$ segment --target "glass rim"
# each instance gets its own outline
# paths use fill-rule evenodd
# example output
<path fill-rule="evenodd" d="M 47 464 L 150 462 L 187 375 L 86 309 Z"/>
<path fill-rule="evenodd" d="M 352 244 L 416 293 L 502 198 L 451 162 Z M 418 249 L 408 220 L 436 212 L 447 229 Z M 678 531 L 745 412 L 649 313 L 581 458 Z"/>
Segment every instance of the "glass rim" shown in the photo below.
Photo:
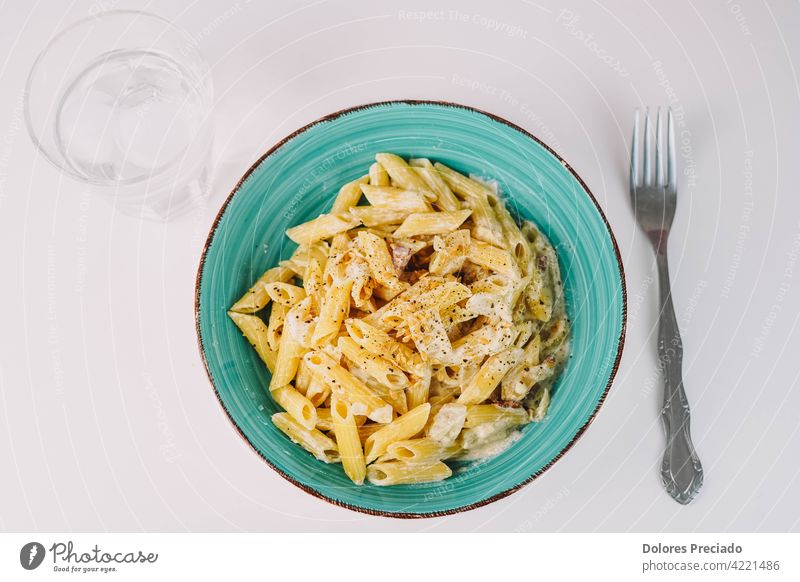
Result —
<path fill-rule="evenodd" d="M 176 163 L 189 147 L 188 144 L 168 162 L 141 176 L 119 180 L 114 180 L 93 178 L 77 172 L 67 164 L 60 163 L 46 150 L 34 128 L 31 112 L 30 96 L 34 77 L 38 71 L 44 58 L 48 55 L 58 41 L 74 30 L 89 23 L 96 22 L 112 16 L 127 16 L 140 17 L 159 21 L 184 38 L 197 52 L 205 68 L 205 77 L 203 81 L 207 86 L 213 102 L 213 83 L 210 73 L 210 68 L 204 58 L 195 39 L 185 30 L 164 17 L 147 11 L 131 9 L 114 9 L 103 11 L 80 19 L 60 30 L 51 38 L 38 54 L 29 71 L 23 91 L 23 109 L 26 128 L 30 139 L 38 151 L 50 165 L 77 181 L 95 186 L 116 187 L 128 186 L 148 181 L 164 173 Z M 203 122 L 208 122 L 208 111 Z M 212 108 L 212 103 L 208 103 L 208 108 Z"/>

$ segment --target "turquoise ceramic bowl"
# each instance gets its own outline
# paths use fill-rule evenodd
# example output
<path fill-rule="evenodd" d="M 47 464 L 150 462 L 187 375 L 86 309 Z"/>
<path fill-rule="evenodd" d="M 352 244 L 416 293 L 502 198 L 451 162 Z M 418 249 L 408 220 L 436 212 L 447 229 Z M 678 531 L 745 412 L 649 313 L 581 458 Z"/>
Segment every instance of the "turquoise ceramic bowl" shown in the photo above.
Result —
<path fill-rule="evenodd" d="M 252 166 L 223 205 L 209 235 L 199 268 L 196 295 L 196 314 L 200 348 L 212 384 L 225 411 L 241 435 L 267 463 L 292 483 L 319 497 L 348 508 L 369 513 L 403 517 L 437 516 L 473 508 L 508 495 L 545 471 L 569 449 L 588 426 L 604 400 L 618 366 L 624 338 L 626 306 L 624 278 L 617 245 L 600 207 L 579 177 L 554 152 L 526 131 L 492 115 L 459 105 L 425 102 L 386 102 L 342 111 L 310 124 L 280 142 Z M 525 426 L 522 438 L 504 453 L 486 462 L 456 466 L 452 477 L 440 483 L 387 487 L 352 485 L 338 465 L 324 465 L 290 441 L 271 424 L 270 415 L 279 409 L 268 394 L 269 373 L 225 312 L 266 269 L 289 257 L 296 246 L 284 236 L 285 229 L 327 212 L 340 185 L 364 174 L 378 151 L 392 152 L 405 157 L 429 157 L 466 174 L 473 173 L 497 180 L 513 214 L 532 220 L 550 237 L 559 254 L 572 330 L 572 356 L 555 388 L 552 403 L 545 421 Z"/>

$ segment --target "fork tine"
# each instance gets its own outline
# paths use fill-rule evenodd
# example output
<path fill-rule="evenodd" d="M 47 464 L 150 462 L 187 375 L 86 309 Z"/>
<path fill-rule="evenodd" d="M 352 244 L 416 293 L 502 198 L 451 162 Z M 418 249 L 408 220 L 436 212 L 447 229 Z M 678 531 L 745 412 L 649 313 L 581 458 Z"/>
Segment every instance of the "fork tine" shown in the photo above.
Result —
<path fill-rule="evenodd" d="M 649 108 L 645 108 L 644 141 L 644 151 L 643 174 L 643 182 L 644 186 L 652 186 L 653 182 L 652 177 L 652 143 L 650 121 Z"/>
<path fill-rule="evenodd" d="M 667 137 L 667 186 L 671 192 L 675 192 L 677 189 L 676 164 L 676 154 L 673 116 L 671 108 L 668 108 L 667 113 L 668 120 Z"/>
<path fill-rule="evenodd" d="M 632 196 L 638 183 L 639 165 L 639 111 L 638 107 L 635 111 L 634 125 L 633 132 L 631 149 L 630 172 L 630 188 L 631 194 Z"/>
<path fill-rule="evenodd" d="M 659 187 L 664 187 L 663 158 L 663 135 L 662 122 L 661 107 L 657 108 L 655 150 L 656 150 L 655 161 L 655 184 Z"/>

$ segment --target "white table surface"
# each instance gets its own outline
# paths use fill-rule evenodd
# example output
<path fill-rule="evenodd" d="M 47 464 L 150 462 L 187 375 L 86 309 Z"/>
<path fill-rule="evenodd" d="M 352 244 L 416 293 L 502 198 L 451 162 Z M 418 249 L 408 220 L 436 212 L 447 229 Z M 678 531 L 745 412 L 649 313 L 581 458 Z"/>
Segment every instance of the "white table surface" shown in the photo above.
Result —
<path fill-rule="evenodd" d="M 800 5 L 791 1 L 629 2 L 421 2 L 402 10 L 397 2 L 141 2 L 102 0 L 64 3 L 9 0 L 0 6 L 0 306 L 0 529 L 103 531 L 800 531 L 800 332 L 800 191 Z M 369 517 L 324 503 L 283 480 L 243 443 L 222 412 L 204 372 L 196 344 L 193 308 L 195 274 L 203 242 L 218 208 L 239 175 L 276 140 L 326 113 L 361 103 L 398 98 L 427 98 L 460 102 L 494 112 L 540 136 L 572 164 L 597 197 L 617 236 L 625 266 L 629 306 L 627 342 L 617 379 L 594 423 L 570 453 L 539 479 L 507 499 L 457 516 L 411 521 Z M 59 173 L 35 153 L 22 122 L 22 88 L 32 60 L 54 32 L 77 19 L 106 8 L 142 8 L 172 19 L 193 34 L 213 67 L 217 101 L 216 179 L 206 207 L 169 224 L 143 223 L 120 214 Z M 676 311 L 685 338 L 685 382 L 692 406 L 694 439 L 706 470 L 706 485 L 691 506 L 681 507 L 664 494 L 657 474 L 663 445 L 654 338 L 657 321 L 653 255 L 633 221 L 627 197 L 627 154 L 634 107 L 670 102 L 685 114 L 682 191 L 670 248 Z M 437 11 L 419 20 L 413 8 Z"/>

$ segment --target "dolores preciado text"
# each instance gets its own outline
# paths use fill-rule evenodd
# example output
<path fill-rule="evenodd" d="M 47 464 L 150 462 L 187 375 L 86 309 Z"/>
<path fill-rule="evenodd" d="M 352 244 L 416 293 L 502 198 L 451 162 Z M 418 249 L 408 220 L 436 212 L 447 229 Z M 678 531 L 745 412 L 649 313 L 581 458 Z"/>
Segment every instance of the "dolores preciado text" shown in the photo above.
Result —
<path fill-rule="evenodd" d="M 643 553 L 664 554 L 683 554 L 687 553 L 696 554 L 738 554 L 742 553 L 742 546 L 732 543 L 726 545 L 718 543 L 709 545 L 705 544 L 673 545 L 659 544 L 651 544 L 643 543 Z"/>

